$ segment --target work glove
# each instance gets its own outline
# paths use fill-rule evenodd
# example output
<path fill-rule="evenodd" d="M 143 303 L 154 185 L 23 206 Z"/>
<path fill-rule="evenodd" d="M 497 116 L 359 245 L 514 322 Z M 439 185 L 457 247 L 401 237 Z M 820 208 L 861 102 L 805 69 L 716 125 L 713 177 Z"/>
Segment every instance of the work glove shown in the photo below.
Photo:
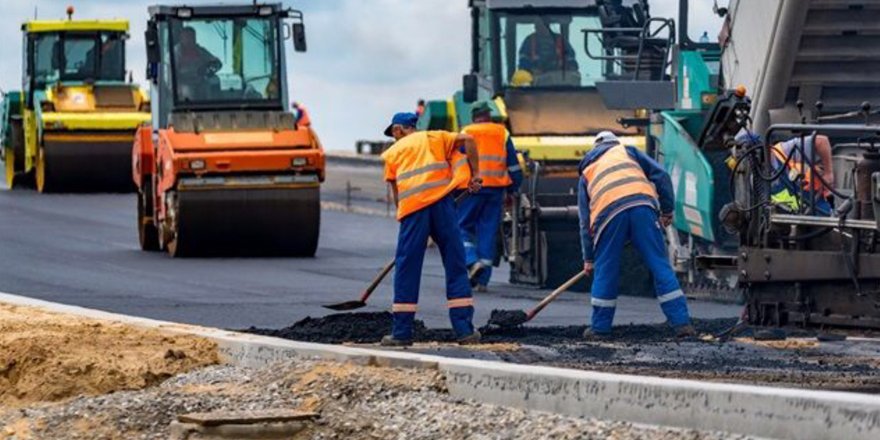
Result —
<path fill-rule="evenodd" d="M 472 177 L 469 182 L 468 187 L 468 191 L 471 193 L 475 193 L 481 190 L 482 188 L 483 183 L 483 179 L 482 178 L 477 176 L 478 177 Z"/>

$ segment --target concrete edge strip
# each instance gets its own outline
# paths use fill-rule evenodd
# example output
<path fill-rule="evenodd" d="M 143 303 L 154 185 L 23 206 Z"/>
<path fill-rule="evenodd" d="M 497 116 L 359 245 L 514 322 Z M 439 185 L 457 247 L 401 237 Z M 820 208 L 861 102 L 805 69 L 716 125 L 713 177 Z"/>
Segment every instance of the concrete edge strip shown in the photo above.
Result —
<path fill-rule="evenodd" d="M 364 155 L 357 155 L 353 153 L 327 151 L 325 153 L 325 157 L 328 164 L 354 166 L 363 167 L 361 166 L 382 167 L 384 166 L 384 162 L 382 158 L 378 156 Z"/>
<path fill-rule="evenodd" d="M 36 307 L 49 311 L 204 337 L 216 342 L 225 361 L 236 365 L 256 367 L 294 356 L 310 357 L 368 365 L 437 369 L 446 373 L 450 395 L 487 403 L 578 416 L 664 426 L 721 431 L 774 438 L 795 439 L 880 439 L 880 397 L 864 394 L 779 388 L 626 375 L 487 361 L 449 358 L 405 352 L 299 342 L 129 316 L 38 300 L 0 292 L 0 302 L 12 305 Z"/>
<path fill-rule="evenodd" d="M 344 204 L 335 202 L 325 201 L 321 201 L 320 204 L 322 210 L 330 211 L 351 213 L 363 215 L 385 217 L 392 218 L 396 213 L 396 208 L 390 211 L 390 213 L 383 210 L 373 209 L 356 206 L 352 206 L 348 207 Z"/>

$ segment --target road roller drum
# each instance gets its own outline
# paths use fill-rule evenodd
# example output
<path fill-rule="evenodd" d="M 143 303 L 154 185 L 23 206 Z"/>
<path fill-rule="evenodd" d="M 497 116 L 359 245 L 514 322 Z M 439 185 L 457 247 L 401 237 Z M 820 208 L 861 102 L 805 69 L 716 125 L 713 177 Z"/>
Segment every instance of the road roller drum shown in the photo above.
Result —
<path fill-rule="evenodd" d="M 173 257 L 250 255 L 255 256 L 313 256 L 317 249 L 320 224 L 320 201 L 319 190 L 317 186 L 305 188 L 226 189 L 220 190 L 185 190 L 176 192 L 169 202 L 174 206 L 166 213 L 170 225 L 167 237 L 166 249 Z"/>

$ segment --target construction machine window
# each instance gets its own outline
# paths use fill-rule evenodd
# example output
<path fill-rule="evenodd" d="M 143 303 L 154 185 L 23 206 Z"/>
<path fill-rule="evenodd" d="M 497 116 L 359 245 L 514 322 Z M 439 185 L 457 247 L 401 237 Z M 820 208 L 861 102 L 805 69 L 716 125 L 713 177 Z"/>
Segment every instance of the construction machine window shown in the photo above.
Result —
<path fill-rule="evenodd" d="M 59 72 L 54 61 L 55 56 L 57 52 L 56 49 L 60 40 L 59 34 L 42 34 L 33 39 L 33 74 L 34 80 L 37 86 L 44 85 L 59 80 Z"/>
<path fill-rule="evenodd" d="M 172 60 L 174 76 L 176 104 L 184 106 L 215 105 L 227 104 L 238 107 L 254 104 L 276 104 L 280 102 L 280 91 L 279 84 L 280 74 L 278 30 L 275 20 L 263 18 L 238 18 L 234 19 L 210 19 L 172 20 L 171 25 Z"/>
<path fill-rule="evenodd" d="M 579 14 L 522 14 L 504 13 L 499 16 L 498 28 L 500 35 L 501 72 L 502 84 L 507 87 L 530 87 L 547 88 L 570 87 L 593 87 L 596 82 L 604 79 L 602 75 L 602 63 L 587 56 L 584 43 L 585 30 L 600 27 L 599 18 L 585 13 Z"/>
<path fill-rule="evenodd" d="M 40 86 L 57 81 L 123 81 L 125 76 L 124 42 L 123 35 L 116 33 L 67 33 L 65 34 L 44 34 L 36 36 L 33 43 L 33 72 L 36 85 Z"/>

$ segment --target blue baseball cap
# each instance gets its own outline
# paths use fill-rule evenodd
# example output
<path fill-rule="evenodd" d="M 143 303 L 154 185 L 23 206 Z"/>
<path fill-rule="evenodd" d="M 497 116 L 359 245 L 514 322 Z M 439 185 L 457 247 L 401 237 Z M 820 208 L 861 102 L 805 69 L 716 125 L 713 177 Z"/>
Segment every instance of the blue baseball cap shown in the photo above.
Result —
<path fill-rule="evenodd" d="M 392 128 L 394 125 L 398 125 L 406 127 L 416 127 L 418 121 L 418 117 L 415 113 L 407 112 L 401 112 L 394 115 L 390 124 L 383 133 L 388 137 L 392 137 Z"/>

